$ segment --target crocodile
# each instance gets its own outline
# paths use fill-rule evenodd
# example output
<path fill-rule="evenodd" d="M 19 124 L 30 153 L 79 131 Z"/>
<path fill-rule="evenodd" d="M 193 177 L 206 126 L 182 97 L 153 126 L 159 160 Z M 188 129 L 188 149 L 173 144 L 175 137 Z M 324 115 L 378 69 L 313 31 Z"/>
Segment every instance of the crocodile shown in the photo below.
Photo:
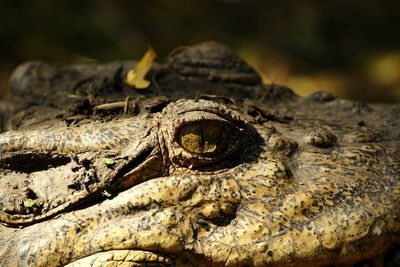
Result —
<path fill-rule="evenodd" d="M 370 264 L 394 266 L 400 262 L 400 104 L 361 103 L 337 98 L 327 92 L 317 92 L 305 97 L 298 96 L 287 87 L 263 84 L 259 74 L 227 47 L 214 41 L 175 50 L 163 64 L 154 64 L 149 75 L 151 86 L 144 91 L 133 91 L 121 79 L 134 62 L 122 62 L 105 64 L 95 63 L 57 68 L 38 62 L 27 63 L 16 69 L 11 80 L 13 115 L 7 116 L 8 130 L 0 135 L 0 266 L 304 266 L 325 266 L 353 264 Z M 73 98 L 75 113 L 68 115 L 68 103 Z M 89 88 L 83 96 L 76 93 L 82 88 Z M 26 98 L 26 91 L 40 98 Z"/>

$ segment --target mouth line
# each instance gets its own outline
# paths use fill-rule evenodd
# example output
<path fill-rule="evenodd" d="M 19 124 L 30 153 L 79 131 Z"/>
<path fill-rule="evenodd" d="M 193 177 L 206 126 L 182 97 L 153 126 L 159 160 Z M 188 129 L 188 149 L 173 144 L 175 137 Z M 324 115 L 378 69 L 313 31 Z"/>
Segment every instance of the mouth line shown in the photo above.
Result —
<path fill-rule="evenodd" d="M 145 169 L 150 164 L 152 160 L 157 160 L 159 156 L 155 153 L 153 148 L 148 148 L 143 150 L 137 155 L 128 163 L 120 169 L 116 175 L 116 180 L 112 182 L 111 186 L 119 190 L 117 191 L 122 191 L 128 188 L 136 185 L 144 181 L 147 177 L 139 177 L 135 174 Z M 137 179 L 132 178 L 133 176 Z"/>
<path fill-rule="evenodd" d="M 174 266 L 176 256 L 172 254 L 168 254 L 155 251 L 140 250 L 134 249 L 124 249 L 122 250 L 111 250 L 99 252 L 77 260 L 66 265 L 64 267 L 98 266 L 119 266 L 123 264 L 127 266 Z"/>

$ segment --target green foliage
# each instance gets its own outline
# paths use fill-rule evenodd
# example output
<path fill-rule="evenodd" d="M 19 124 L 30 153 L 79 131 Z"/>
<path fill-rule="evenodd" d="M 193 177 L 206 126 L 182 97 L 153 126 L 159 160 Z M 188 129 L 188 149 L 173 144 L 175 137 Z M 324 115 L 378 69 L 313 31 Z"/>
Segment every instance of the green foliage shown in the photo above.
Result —
<path fill-rule="evenodd" d="M 113 165 L 114 163 L 115 162 L 111 159 L 107 158 L 103 158 L 102 161 L 104 164 L 109 165 Z"/>
<path fill-rule="evenodd" d="M 24 207 L 28 208 L 32 207 L 35 203 L 35 200 L 29 198 L 23 202 Z"/>

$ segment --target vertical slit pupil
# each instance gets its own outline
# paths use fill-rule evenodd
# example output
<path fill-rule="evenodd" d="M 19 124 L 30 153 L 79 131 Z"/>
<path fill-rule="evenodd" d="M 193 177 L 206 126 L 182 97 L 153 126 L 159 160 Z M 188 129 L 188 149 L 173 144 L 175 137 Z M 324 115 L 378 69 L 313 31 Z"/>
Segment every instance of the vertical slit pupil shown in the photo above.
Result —
<path fill-rule="evenodd" d="M 201 122 L 196 124 L 192 124 L 182 127 L 178 137 L 179 137 L 179 142 L 182 147 L 190 152 L 195 153 L 203 154 L 216 152 L 220 144 L 221 138 L 222 130 L 220 126 L 214 123 L 206 122 Z"/>

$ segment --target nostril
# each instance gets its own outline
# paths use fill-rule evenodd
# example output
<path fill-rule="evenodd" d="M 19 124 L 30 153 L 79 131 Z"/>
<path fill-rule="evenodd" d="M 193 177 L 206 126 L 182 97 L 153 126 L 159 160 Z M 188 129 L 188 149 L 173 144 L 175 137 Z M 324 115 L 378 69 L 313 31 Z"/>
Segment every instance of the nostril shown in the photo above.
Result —
<path fill-rule="evenodd" d="M 215 225 L 220 226 L 226 226 L 230 224 L 230 222 L 236 218 L 236 213 L 239 205 L 225 202 L 221 203 L 215 202 L 213 203 L 208 203 L 202 207 L 201 211 L 200 212 L 206 219 Z"/>
<path fill-rule="evenodd" d="M 236 213 L 232 214 L 224 214 L 223 216 L 210 220 L 212 223 L 218 226 L 226 226 L 230 224 L 236 217 Z"/>

